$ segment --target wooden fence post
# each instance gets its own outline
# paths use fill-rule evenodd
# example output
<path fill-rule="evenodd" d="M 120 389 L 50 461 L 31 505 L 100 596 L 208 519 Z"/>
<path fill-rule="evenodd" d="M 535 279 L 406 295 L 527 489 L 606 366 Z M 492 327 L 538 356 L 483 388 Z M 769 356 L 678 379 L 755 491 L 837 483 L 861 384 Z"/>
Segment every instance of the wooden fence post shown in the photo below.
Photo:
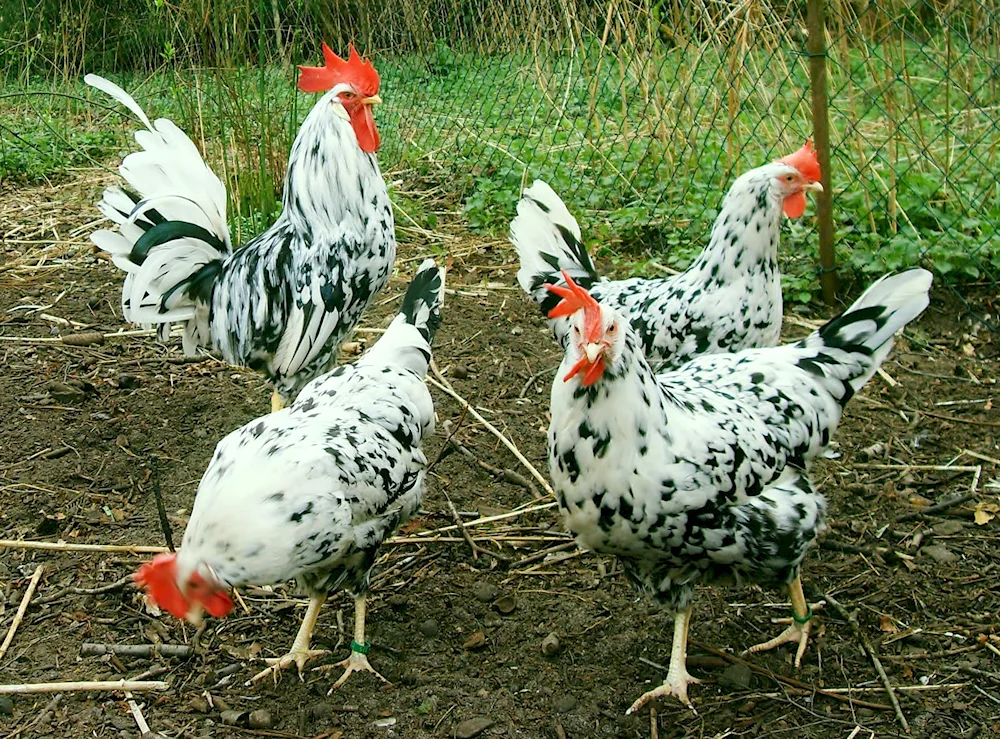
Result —
<path fill-rule="evenodd" d="M 829 305 L 833 305 L 836 297 L 837 280 L 834 244 L 834 231 L 832 213 L 832 196 L 830 162 L 830 135 L 828 111 L 827 56 L 825 18 L 825 0 L 807 0 L 807 29 L 808 35 L 806 47 L 810 58 L 810 75 L 814 141 L 822 172 L 822 183 L 824 191 L 816 196 L 818 225 L 820 268 L 820 279 L 824 301 Z"/>

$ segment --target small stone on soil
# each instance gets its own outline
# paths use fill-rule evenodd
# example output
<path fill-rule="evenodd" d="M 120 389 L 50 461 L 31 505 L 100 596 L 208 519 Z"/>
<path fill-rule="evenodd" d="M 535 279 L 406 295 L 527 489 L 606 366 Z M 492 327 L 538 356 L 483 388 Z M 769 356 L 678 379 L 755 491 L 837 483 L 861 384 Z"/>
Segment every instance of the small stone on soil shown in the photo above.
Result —
<path fill-rule="evenodd" d="M 483 732 L 494 724 L 494 720 L 484 717 L 477 717 L 460 722 L 455 728 L 455 736 L 458 739 L 472 739 L 478 736 Z"/>
<path fill-rule="evenodd" d="M 438 622 L 434 619 L 427 619 L 420 624 L 418 628 L 423 635 L 427 637 L 435 637 L 439 632 L 439 627 Z"/>
<path fill-rule="evenodd" d="M 463 648 L 471 650 L 476 650 L 486 646 L 486 638 L 485 633 L 481 630 L 477 630 L 471 634 L 467 640 L 463 644 Z"/>
<path fill-rule="evenodd" d="M 201 696 L 194 696 L 188 701 L 188 705 L 193 711 L 201 713 L 208 713 L 211 709 L 206 699 Z"/>
<path fill-rule="evenodd" d="M 516 608 L 516 603 L 513 597 L 509 596 L 503 596 L 494 602 L 493 607 L 500 613 L 506 615 L 513 613 Z"/>
<path fill-rule="evenodd" d="M 489 582 L 481 582 L 474 588 L 474 594 L 477 600 L 484 603 L 491 603 L 498 597 L 499 592 L 496 586 Z"/>
<path fill-rule="evenodd" d="M 547 635 L 541 642 L 541 650 L 544 656 L 548 657 L 557 654 L 561 647 L 560 641 L 557 635 L 554 632 Z"/>
<path fill-rule="evenodd" d="M 558 698 L 554 701 L 554 709 L 560 713 L 568 713 L 577 707 L 578 703 L 577 699 L 571 695 L 565 695 Z"/>
<path fill-rule="evenodd" d="M 223 725 L 235 726 L 244 724 L 248 716 L 247 712 L 235 710 L 227 710 L 221 712 L 220 718 Z"/>
<path fill-rule="evenodd" d="M 959 557 L 944 545 L 935 544 L 924 547 L 920 550 L 940 564 L 948 564 L 958 561 Z"/>
<path fill-rule="evenodd" d="M 271 713 L 265 709 L 258 709 L 251 712 L 249 716 L 249 726 L 253 729 L 270 729 L 274 724 Z"/>
<path fill-rule="evenodd" d="M 946 520 L 934 526 L 933 529 L 934 534 L 938 536 L 952 536 L 960 534 L 964 530 L 965 526 L 963 522 L 955 520 Z"/>
<path fill-rule="evenodd" d="M 750 687 L 752 680 L 752 670 L 747 665 L 737 664 L 733 664 L 721 673 L 718 684 L 740 690 L 744 690 Z"/>
<path fill-rule="evenodd" d="M 85 391 L 80 387 L 71 385 L 57 381 L 47 382 L 46 389 L 53 399 L 62 403 L 67 403 L 82 399 L 85 395 Z"/>
<path fill-rule="evenodd" d="M 449 374 L 456 379 L 464 380 L 468 377 L 469 373 L 468 368 L 463 365 L 457 365 L 452 367 Z"/>
<path fill-rule="evenodd" d="M 4 695 L 5 696 L 0 696 L 0 715 L 8 715 L 8 716 L 13 714 L 13 703 L 12 699 L 8 696 Z"/>
<path fill-rule="evenodd" d="M 134 375 L 126 373 L 121 373 L 116 380 L 120 389 L 133 389 L 138 387 L 141 383 L 141 379 Z"/>

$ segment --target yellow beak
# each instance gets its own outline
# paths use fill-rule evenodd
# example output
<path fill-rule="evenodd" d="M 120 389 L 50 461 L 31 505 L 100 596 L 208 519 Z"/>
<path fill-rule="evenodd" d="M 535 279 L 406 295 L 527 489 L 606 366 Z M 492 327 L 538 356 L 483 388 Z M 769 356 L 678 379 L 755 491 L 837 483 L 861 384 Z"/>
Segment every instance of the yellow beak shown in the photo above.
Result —
<path fill-rule="evenodd" d="M 823 192 L 824 188 L 820 182 L 813 182 L 806 185 L 805 188 L 814 192 Z"/>
<path fill-rule="evenodd" d="M 602 347 L 596 343 L 587 343 L 584 348 L 584 352 L 587 358 L 587 361 L 591 364 L 595 363 L 600 355 Z"/>
<path fill-rule="evenodd" d="M 380 104 L 383 102 L 380 96 L 377 93 L 376 95 L 360 99 L 360 103 L 364 105 L 369 105 Z"/>

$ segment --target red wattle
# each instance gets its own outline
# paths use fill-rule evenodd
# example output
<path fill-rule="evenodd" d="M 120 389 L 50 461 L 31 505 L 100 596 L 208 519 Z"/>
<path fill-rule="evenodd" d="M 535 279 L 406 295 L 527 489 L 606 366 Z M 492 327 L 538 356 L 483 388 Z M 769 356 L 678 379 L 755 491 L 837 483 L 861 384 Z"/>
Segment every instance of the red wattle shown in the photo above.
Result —
<path fill-rule="evenodd" d="M 566 382 L 568 381 L 582 370 L 587 364 L 587 357 L 584 355 L 575 363 L 568 373 L 564 376 L 563 381 Z"/>
<path fill-rule="evenodd" d="M 783 210 L 785 215 L 790 218 L 798 218 L 802 216 L 806 208 L 806 198 L 804 192 L 799 192 L 786 197 L 783 203 Z"/>
<path fill-rule="evenodd" d="M 356 135 L 360 148 L 367 153 L 373 153 L 377 151 L 380 145 L 380 137 L 375 124 L 371 105 L 361 105 L 350 113 L 351 123 Z"/>
<path fill-rule="evenodd" d="M 588 368 L 581 383 L 584 387 L 588 387 L 598 380 L 605 370 L 605 361 L 603 356 L 600 356 L 597 361 Z"/>

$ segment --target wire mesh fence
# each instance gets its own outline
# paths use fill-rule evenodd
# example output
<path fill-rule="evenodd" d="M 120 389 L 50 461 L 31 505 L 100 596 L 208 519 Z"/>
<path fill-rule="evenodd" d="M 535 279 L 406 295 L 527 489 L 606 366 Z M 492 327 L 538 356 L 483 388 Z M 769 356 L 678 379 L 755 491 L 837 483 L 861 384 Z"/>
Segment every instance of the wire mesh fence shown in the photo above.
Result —
<path fill-rule="evenodd" d="M 418 61 L 426 82 L 406 113 L 394 155 L 437 169 L 462 193 L 472 225 L 502 227 L 521 186 L 535 177 L 547 179 L 591 228 L 596 242 L 607 235 L 619 250 L 636 249 L 681 265 L 704 243 L 724 190 L 738 173 L 797 147 L 817 127 L 810 100 L 809 54 L 804 3 L 610 3 L 590 15 L 584 2 L 560 4 L 562 11 L 533 17 L 534 27 L 520 46 L 493 42 L 476 35 L 438 36 L 432 48 L 407 57 Z M 998 84 L 1000 9 L 995 1 L 820 2 L 825 38 L 834 235 L 838 260 L 847 273 L 875 274 L 922 262 L 953 284 L 996 284 L 1000 263 L 1000 186 L 997 182 L 1000 123 Z M 816 239 L 809 221 L 791 225 L 783 250 L 789 288 L 805 298 L 816 284 Z"/>
<path fill-rule="evenodd" d="M 825 62 L 834 246 L 842 273 L 868 275 L 919 263 L 931 266 L 963 295 L 968 284 L 995 286 L 1000 275 L 1000 89 L 1000 0 L 618 0 L 513 0 L 501 3 L 478 0 L 360 0 L 272 2 L 183 0 L 96 5 L 90 0 L 42 0 L 37 14 L 0 13 L 0 42 L 22 54 L 19 62 L 0 60 L 0 69 L 59 69 L 66 80 L 83 72 L 195 68 L 199 81 L 190 95 L 172 81 L 181 118 L 208 148 L 246 144 L 245 157 L 219 154 L 231 185 L 266 157 L 263 190 L 280 188 L 282 163 L 297 122 L 309 105 L 290 103 L 294 63 L 317 63 L 320 38 L 342 52 L 350 41 L 377 62 L 383 83 L 381 162 L 386 169 L 405 168 L 433 181 L 462 203 L 469 226 L 496 233 L 505 231 L 522 186 L 539 177 L 549 182 L 584 223 L 591 248 L 682 266 L 704 245 L 725 190 L 738 174 L 800 147 L 820 126 L 814 119 L 810 67 L 818 52 Z M 781 245 L 786 296 L 805 301 L 817 291 L 818 237 L 812 212 L 788 225 Z M 216 107 L 217 130 L 207 130 L 211 86 L 200 87 L 206 75 L 226 76 Z M 822 11 L 823 34 L 808 24 L 807 9 Z M 256 115 L 271 117 L 266 124 L 244 124 Z M 268 76 L 252 70 L 278 65 Z M 274 192 L 259 202 L 277 203 Z"/>
<path fill-rule="evenodd" d="M 1000 262 L 1000 240 L 996 229 L 1000 218 L 1000 192 L 996 183 L 1000 164 L 1000 98 L 998 94 L 1000 7 L 985 0 L 962 2 L 922 2 L 903 4 L 892 13 L 877 13 L 872 6 L 830 2 L 827 11 L 830 118 L 837 187 L 834 202 L 840 258 L 848 265 L 866 272 L 880 272 L 919 262 L 930 263 L 943 277 L 996 285 Z"/>

